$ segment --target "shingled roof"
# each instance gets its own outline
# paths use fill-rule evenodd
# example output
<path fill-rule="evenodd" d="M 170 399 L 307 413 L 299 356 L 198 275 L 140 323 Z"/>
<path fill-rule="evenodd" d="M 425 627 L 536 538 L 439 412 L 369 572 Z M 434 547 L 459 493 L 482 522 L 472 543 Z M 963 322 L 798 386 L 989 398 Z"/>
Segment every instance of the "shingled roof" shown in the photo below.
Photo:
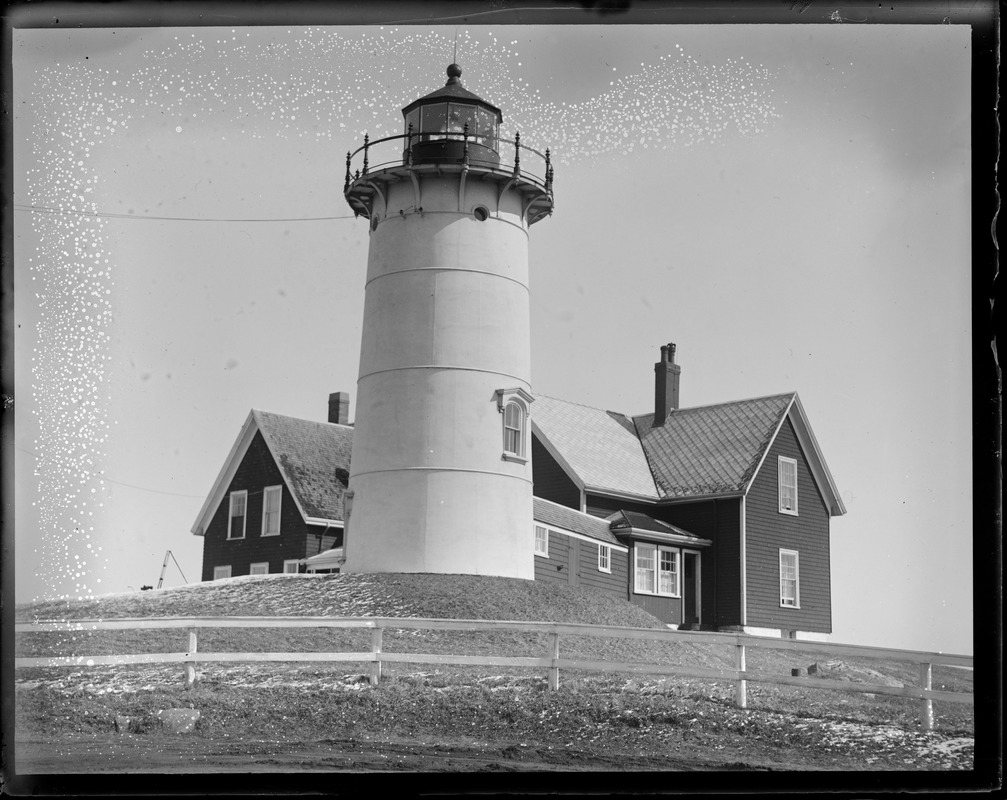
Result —
<path fill-rule="evenodd" d="M 300 419 L 257 410 L 253 410 L 253 414 L 274 458 L 305 517 L 336 521 L 343 521 L 343 497 L 346 490 L 352 445 L 353 428 L 337 424 Z"/>
<path fill-rule="evenodd" d="M 610 544 L 621 544 L 617 538 L 611 533 L 609 522 L 602 519 L 541 498 L 535 497 L 533 501 L 533 508 L 534 520 L 540 523 L 576 533 Z"/>
<path fill-rule="evenodd" d="M 707 546 L 713 543 L 709 540 L 702 538 L 682 528 L 654 518 L 640 512 L 621 510 L 607 516 L 606 521 L 614 534 L 643 533 L 650 533 L 657 534 L 666 540 L 673 539 L 683 543 L 699 546 Z"/>
<path fill-rule="evenodd" d="M 253 409 L 246 419 L 191 530 L 195 535 L 203 535 L 256 434 L 260 432 L 305 522 L 322 525 L 343 523 L 343 499 L 348 481 L 353 430 L 350 426 L 301 419 Z"/>
<path fill-rule="evenodd" d="M 789 417 L 813 475 L 832 516 L 847 513 L 796 392 L 770 396 L 670 411 L 663 426 L 655 427 L 653 413 L 634 417 L 537 395 L 533 411 L 533 429 L 541 442 L 580 488 L 611 495 L 635 495 L 645 499 L 664 500 L 745 494 L 785 418 Z"/>
<path fill-rule="evenodd" d="M 658 495 L 648 462 L 632 421 L 623 415 L 536 394 L 532 415 L 533 429 L 540 433 L 540 440 L 571 469 L 583 486 L 634 495 L 656 500 Z"/>
<path fill-rule="evenodd" d="M 664 425 L 653 427 L 653 414 L 641 415 L 633 420 L 661 498 L 691 497 L 745 491 L 794 399 L 794 392 L 766 397 L 670 411 Z"/>

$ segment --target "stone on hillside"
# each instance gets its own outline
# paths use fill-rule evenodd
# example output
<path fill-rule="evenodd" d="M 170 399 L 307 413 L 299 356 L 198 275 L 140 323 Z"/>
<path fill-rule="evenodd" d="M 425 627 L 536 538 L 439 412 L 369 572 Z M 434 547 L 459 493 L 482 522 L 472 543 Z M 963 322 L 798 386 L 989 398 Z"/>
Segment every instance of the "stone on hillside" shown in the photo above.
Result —
<path fill-rule="evenodd" d="M 180 734 L 183 733 L 188 733 L 193 731 L 200 716 L 200 712 L 194 709 L 174 708 L 176 709 L 159 710 L 156 715 L 157 718 L 165 729 L 172 733 Z"/>

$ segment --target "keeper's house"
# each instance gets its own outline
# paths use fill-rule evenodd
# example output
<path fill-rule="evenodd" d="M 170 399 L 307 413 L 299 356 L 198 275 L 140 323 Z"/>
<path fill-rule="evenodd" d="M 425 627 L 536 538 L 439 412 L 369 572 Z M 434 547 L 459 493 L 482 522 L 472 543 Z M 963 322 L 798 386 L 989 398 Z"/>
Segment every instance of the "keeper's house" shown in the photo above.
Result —
<path fill-rule="evenodd" d="M 674 363 L 674 345 L 667 345 L 657 365 L 654 413 L 632 416 L 536 395 L 521 436 L 530 436 L 534 486 L 534 519 L 529 521 L 528 544 L 535 554 L 535 580 L 581 585 L 631 601 L 672 626 L 821 639 L 831 632 L 830 519 L 846 511 L 796 392 L 693 408 L 678 408 L 680 367 Z M 330 395 L 329 422 L 315 422 L 252 410 L 191 531 L 204 537 L 203 581 L 248 574 L 338 570 L 344 543 L 345 504 L 353 430 L 348 421 L 348 395 Z"/>

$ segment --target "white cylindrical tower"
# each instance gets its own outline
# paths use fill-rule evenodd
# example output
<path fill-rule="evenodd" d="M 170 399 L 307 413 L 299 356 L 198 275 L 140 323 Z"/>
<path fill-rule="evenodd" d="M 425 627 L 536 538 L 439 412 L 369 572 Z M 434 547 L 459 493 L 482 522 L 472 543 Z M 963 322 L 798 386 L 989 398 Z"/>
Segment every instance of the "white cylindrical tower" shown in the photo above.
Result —
<path fill-rule="evenodd" d="M 349 486 L 352 493 L 344 547 L 346 572 L 426 572 L 534 578 L 530 418 L 531 412 L 528 228 L 552 211 L 552 170 L 548 155 L 499 137 L 500 110 L 461 87 L 459 66 L 452 64 L 446 86 L 403 108 L 405 134 L 369 143 L 348 156 L 345 195 L 354 212 L 371 220 L 355 427 Z M 351 174 L 355 157 L 362 166 Z"/>

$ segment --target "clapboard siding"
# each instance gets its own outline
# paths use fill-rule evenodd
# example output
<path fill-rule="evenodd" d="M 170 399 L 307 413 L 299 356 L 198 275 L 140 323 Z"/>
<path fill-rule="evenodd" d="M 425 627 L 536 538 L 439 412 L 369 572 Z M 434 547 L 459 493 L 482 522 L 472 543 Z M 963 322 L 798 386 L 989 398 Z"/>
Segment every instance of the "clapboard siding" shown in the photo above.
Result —
<path fill-rule="evenodd" d="M 703 538 L 712 540 L 713 546 L 699 548 L 701 555 L 701 614 L 704 627 L 738 626 L 742 624 L 741 611 L 740 498 L 732 498 L 651 505 L 589 494 L 587 498 L 587 513 L 604 518 L 619 510 L 638 511 L 672 524 Z M 672 620 L 665 618 L 674 613 L 666 598 L 649 597 L 646 603 L 640 602 L 648 611 L 667 621 L 678 622 L 679 617 Z M 631 590 L 632 575 L 627 578 Z"/>
<path fill-rule="evenodd" d="M 202 577 L 204 581 L 212 580 L 214 567 L 230 565 L 232 576 L 248 575 L 251 563 L 268 562 L 270 573 L 281 573 L 284 560 L 305 558 L 310 541 L 317 547 L 315 528 L 305 524 L 260 431 L 256 433 L 204 535 Z M 261 537 L 264 487 L 282 485 L 280 536 Z M 245 538 L 228 540 L 227 535 L 231 492 L 247 490 Z M 334 542 L 337 534 L 331 530 L 325 541 Z"/>
<path fill-rule="evenodd" d="M 713 541 L 712 546 L 701 549 L 701 602 L 703 627 L 741 625 L 740 516 L 740 498 L 714 500 L 676 503 L 657 507 L 651 515 Z"/>
<path fill-rule="evenodd" d="M 656 517 L 660 509 L 654 505 L 595 495 L 588 493 L 586 500 L 586 513 L 603 519 L 620 510 L 634 511 Z"/>
<path fill-rule="evenodd" d="M 639 606 L 666 624 L 682 624 L 682 602 L 680 598 L 664 597 L 637 593 L 632 591 L 632 583 L 630 583 L 630 601 L 634 604 Z"/>
<path fill-rule="evenodd" d="M 578 540 L 580 556 L 578 583 L 583 586 L 605 592 L 621 599 L 627 598 L 628 577 L 627 564 L 627 554 L 612 547 L 610 553 L 611 574 L 603 572 L 598 569 L 598 545 L 587 541 Z"/>
<path fill-rule="evenodd" d="M 580 510 L 580 490 L 559 464 L 534 435 L 532 441 L 532 456 L 533 492 L 535 496 L 561 505 Z"/>
<path fill-rule="evenodd" d="M 747 624 L 753 626 L 828 633 L 832 628 L 830 570 L 829 511 L 818 490 L 789 420 L 785 420 L 751 488 L 746 501 L 746 546 Z M 799 590 L 800 608 L 780 607 L 779 552 L 781 548 L 799 551 Z M 780 513 L 778 494 L 778 456 L 796 458 L 798 466 L 798 516 Z"/>
<path fill-rule="evenodd" d="M 550 530 L 548 534 L 548 557 L 534 555 L 535 580 L 539 581 L 554 582 L 569 584 L 570 537 L 564 536 Z"/>

